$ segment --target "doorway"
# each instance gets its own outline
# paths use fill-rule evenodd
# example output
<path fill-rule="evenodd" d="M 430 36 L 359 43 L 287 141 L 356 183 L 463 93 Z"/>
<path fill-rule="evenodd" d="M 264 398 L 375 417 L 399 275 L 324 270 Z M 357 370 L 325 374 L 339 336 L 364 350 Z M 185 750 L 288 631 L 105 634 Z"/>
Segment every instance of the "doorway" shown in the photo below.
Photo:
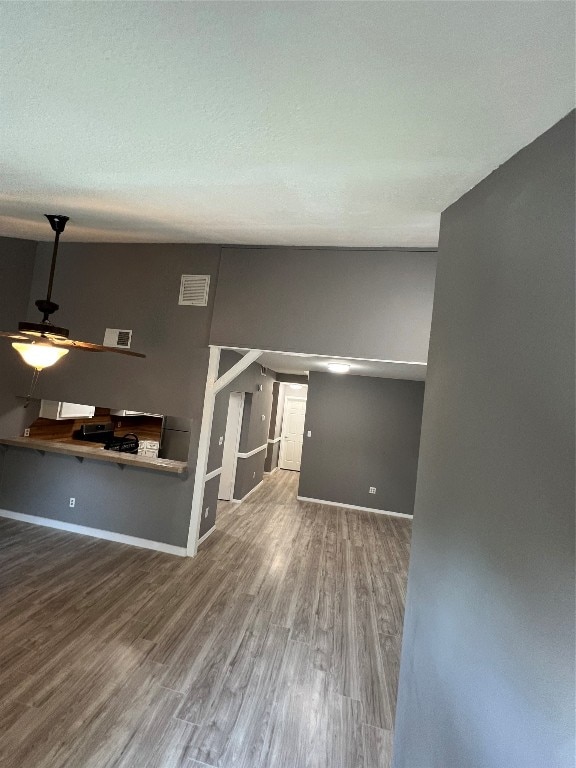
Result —
<path fill-rule="evenodd" d="M 287 395 L 285 399 L 280 446 L 279 467 L 287 470 L 300 471 L 306 408 L 306 397 Z"/>
<path fill-rule="evenodd" d="M 244 393 L 238 392 L 231 392 L 229 401 L 224 439 L 224 445 L 218 499 L 229 501 L 233 498 L 240 438 L 244 404 Z"/>

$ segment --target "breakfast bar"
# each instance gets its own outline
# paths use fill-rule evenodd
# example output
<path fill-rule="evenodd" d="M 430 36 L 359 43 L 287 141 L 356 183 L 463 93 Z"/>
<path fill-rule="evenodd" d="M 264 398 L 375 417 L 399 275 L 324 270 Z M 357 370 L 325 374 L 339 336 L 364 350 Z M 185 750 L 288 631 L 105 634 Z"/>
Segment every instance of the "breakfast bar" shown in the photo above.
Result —
<path fill-rule="evenodd" d="M 86 459 L 116 464 L 121 467 L 128 466 L 182 475 L 188 472 L 188 466 L 186 462 L 127 453 L 123 453 L 107 450 L 102 446 L 89 445 L 73 441 L 44 440 L 27 437 L 15 437 L 13 438 L 0 438 L 0 445 L 11 447 L 30 449 L 43 453 L 48 452 L 74 456 L 81 461 Z"/>

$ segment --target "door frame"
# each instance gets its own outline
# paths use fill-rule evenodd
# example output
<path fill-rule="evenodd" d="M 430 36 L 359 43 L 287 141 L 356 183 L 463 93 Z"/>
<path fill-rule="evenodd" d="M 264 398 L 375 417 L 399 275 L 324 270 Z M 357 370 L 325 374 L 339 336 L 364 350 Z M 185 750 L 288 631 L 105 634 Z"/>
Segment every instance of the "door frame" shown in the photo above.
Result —
<path fill-rule="evenodd" d="M 287 412 L 286 405 L 288 400 L 298 400 L 303 401 L 307 404 L 307 396 L 303 397 L 298 395 L 292 395 L 286 394 L 284 400 L 284 408 L 282 418 L 282 425 L 280 435 L 280 448 L 278 458 L 278 467 L 282 469 L 281 465 L 283 460 L 284 446 L 283 437 L 284 439 L 284 430 L 286 419 Z M 304 439 L 304 430 L 302 436 Z"/>
<path fill-rule="evenodd" d="M 238 457 L 241 435 L 242 424 L 244 412 L 245 400 L 245 392 L 233 392 L 230 392 L 228 400 L 228 407 L 226 424 L 226 428 L 224 436 L 224 441 L 223 452 L 226 448 L 226 434 L 228 426 L 228 415 L 230 407 L 230 401 L 233 396 L 238 395 L 240 399 L 235 444 L 233 454 L 233 464 L 231 478 L 230 497 L 228 501 L 233 500 L 234 496 L 235 479 L 236 477 L 238 462 Z"/>

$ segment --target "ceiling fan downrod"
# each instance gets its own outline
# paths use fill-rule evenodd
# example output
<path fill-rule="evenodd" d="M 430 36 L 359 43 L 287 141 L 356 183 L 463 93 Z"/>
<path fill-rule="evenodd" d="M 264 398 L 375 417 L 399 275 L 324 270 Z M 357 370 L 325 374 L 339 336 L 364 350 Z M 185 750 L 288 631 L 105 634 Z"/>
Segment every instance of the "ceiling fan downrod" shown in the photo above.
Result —
<path fill-rule="evenodd" d="M 37 332 L 41 334 L 47 331 L 53 335 L 57 335 L 66 338 L 69 336 L 69 329 L 54 326 L 50 321 L 50 316 L 59 309 L 59 305 L 52 301 L 52 291 L 56 265 L 60 235 L 64 230 L 69 217 L 64 215 L 45 214 L 55 235 L 46 299 L 35 300 L 35 304 L 43 316 L 41 323 L 33 323 L 27 322 L 19 323 L 19 329 L 22 331 Z"/>

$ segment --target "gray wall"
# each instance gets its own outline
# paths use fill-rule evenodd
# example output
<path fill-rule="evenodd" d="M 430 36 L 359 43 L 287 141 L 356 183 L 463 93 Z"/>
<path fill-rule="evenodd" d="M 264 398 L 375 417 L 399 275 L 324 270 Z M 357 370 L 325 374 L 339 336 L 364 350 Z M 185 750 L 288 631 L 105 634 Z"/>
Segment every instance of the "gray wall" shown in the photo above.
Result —
<path fill-rule="evenodd" d="M 192 481 L 173 475 L 128 467 L 121 470 L 117 465 L 85 460 L 80 464 L 75 457 L 47 453 L 43 454 L 24 448 L 10 448 L 4 451 L 4 465 L 0 482 L 0 509 L 24 513 L 185 547 L 187 542 L 192 493 Z M 76 497 L 76 506 L 72 510 L 69 506 L 70 496 Z"/>
<path fill-rule="evenodd" d="M 299 490 L 300 496 L 407 514 L 413 514 L 424 389 L 423 382 L 310 372 Z M 369 494 L 369 486 L 376 486 L 377 494 Z M 305 435 L 310 429 L 311 437 Z"/>
<path fill-rule="evenodd" d="M 573 113 L 494 172 L 442 215 L 438 275 L 426 390 L 395 738 L 394 767 L 404 768 L 574 768 L 574 441 L 575 437 L 574 192 L 574 117 Z"/>
<path fill-rule="evenodd" d="M 97 354 L 71 352 L 55 367 L 41 375 L 38 391 L 40 396 L 49 399 L 191 417 L 197 410 L 199 392 L 203 400 L 205 382 L 202 375 L 211 319 L 220 248 L 212 245 L 65 243 L 65 234 L 60 248 L 53 297 L 62 306 L 55 316 L 55 322 L 70 329 L 72 337 L 102 343 L 106 327 L 133 329 L 132 348 L 147 355 L 145 360 L 107 353 Z M 180 278 L 184 274 L 211 274 L 209 302 L 207 307 L 178 306 Z M 31 320 L 39 317 L 33 301 L 44 294 L 52 245 L 40 242 L 28 315 Z"/>
<path fill-rule="evenodd" d="M 267 376 L 261 376 L 259 372 L 260 366 L 255 364 L 258 369 L 254 383 L 256 387 L 260 383 L 263 388 L 261 392 L 253 391 L 251 397 L 246 399 L 240 441 L 240 452 L 247 453 L 257 448 L 267 444 L 271 412 L 273 387 L 275 372 L 267 371 Z M 267 449 L 247 458 L 239 458 L 237 466 L 234 494 L 234 499 L 243 499 L 263 478 L 265 461 L 267 453 Z M 266 420 L 261 420 L 263 415 Z"/>
<path fill-rule="evenodd" d="M 286 351 L 423 362 L 427 359 L 436 263 L 436 252 L 380 250 L 307 249 L 272 247 L 253 248 L 223 247 L 210 344 Z"/>
<path fill-rule="evenodd" d="M 27 309 L 33 273 L 36 245 L 34 241 L 0 237 L 0 330 L 17 330 L 19 321 L 26 319 Z M 32 403 L 28 409 L 23 409 L 24 401 L 15 396 L 18 387 L 22 394 L 26 394 L 32 378 L 32 369 L 25 365 L 11 346 L 9 339 L 0 339 L 0 436 L 22 435 L 23 429 L 36 419 L 38 410 L 37 403 Z M 24 385 L 19 384 L 25 374 Z"/>
<path fill-rule="evenodd" d="M 220 476 L 216 476 L 205 482 L 203 499 L 202 514 L 199 532 L 199 537 L 201 537 L 211 529 L 215 524 L 218 499 L 218 492 L 220 481 Z"/>
<path fill-rule="evenodd" d="M 270 443 L 267 448 L 266 457 L 264 465 L 264 472 L 269 473 L 273 472 L 278 466 L 280 446 L 280 441 L 274 443 Z"/>

